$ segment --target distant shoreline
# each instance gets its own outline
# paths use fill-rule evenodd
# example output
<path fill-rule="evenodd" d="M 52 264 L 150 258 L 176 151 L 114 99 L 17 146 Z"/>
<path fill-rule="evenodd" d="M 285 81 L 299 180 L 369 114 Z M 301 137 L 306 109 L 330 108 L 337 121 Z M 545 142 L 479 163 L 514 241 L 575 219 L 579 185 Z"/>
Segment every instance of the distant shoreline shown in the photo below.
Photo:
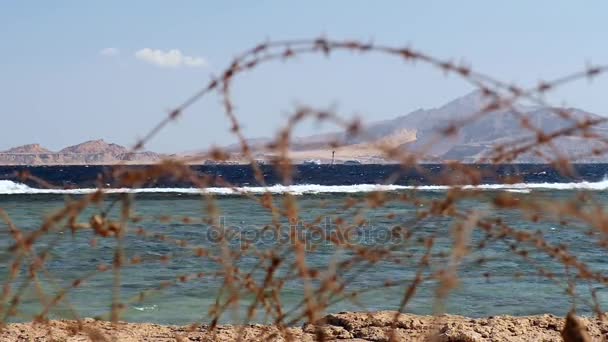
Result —
<path fill-rule="evenodd" d="M 133 161 L 134 162 L 99 163 L 72 163 L 54 164 L 50 163 L 46 164 L 0 164 L 0 167 L 48 167 L 91 166 L 102 166 L 106 167 L 127 166 L 142 166 L 142 167 L 159 165 L 160 162 L 155 162 L 149 163 Z M 444 165 L 448 166 L 457 163 L 463 165 L 503 166 L 514 165 L 543 165 L 550 166 L 554 163 L 524 162 L 496 163 L 477 163 L 473 162 L 452 161 L 448 162 L 419 162 L 414 165 Z M 403 165 L 398 162 L 370 163 L 362 162 L 358 164 L 347 164 L 340 162 L 332 163 L 308 164 L 300 162 L 295 162 L 291 165 L 306 166 L 333 166 L 331 165 L 346 166 L 375 165 L 398 166 Z M 236 162 L 234 163 L 185 163 L 190 166 L 251 166 L 250 162 Z M 608 161 L 590 161 L 586 162 L 571 162 L 570 165 L 597 165 L 608 164 Z M 259 165 L 264 165 L 273 166 L 272 162 L 258 162 Z"/>

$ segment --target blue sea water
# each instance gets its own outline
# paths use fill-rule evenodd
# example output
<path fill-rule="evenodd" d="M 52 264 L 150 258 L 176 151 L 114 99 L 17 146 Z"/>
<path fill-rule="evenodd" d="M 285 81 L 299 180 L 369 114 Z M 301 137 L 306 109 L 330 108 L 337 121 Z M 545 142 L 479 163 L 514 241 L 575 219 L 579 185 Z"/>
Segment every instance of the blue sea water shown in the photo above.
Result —
<path fill-rule="evenodd" d="M 424 164 L 414 168 L 403 168 L 398 165 L 348 165 L 341 164 L 337 165 L 295 165 L 291 177 L 291 184 L 339 185 L 382 184 L 387 183 L 399 185 L 435 185 L 445 183 L 447 178 L 453 181 L 454 173 L 450 166 L 438 164 Z M 608 164 L 584 164 L 574 165 L 572 174 L 564 174 L 548 164 L 527 164 L 485 165 L 481 164 L 468 166 L 479 171 L 481 176 L 480 183 L 489 184 L 502 183 L 510 177 L 516 176 L 522 183 L 562 183 L 586 181 L 595 182 L 604 179 L 608 168 Z M 55 186 L 62 187 L 85 188 L 101 186 L 115 187 L 120 184 L 111 174 L 115 167 L 92 165 L 90 166 L 0 166 L 0 179 L 17 179 L 17 173 L 25 171 Z M 259 186 L 251 167 L 240 165 L 199 165 L 191 168 L 198 175 L 206 175 L 229 182 L 237 186 Z M 169 188 L 176 187 L 182 188 L 192 186 L 189 182 L 176 180 L 169 177 L 150 180 L 144 186 Z M 281 174 L 271 165 L 260 165 L 266 184 L 272 185 L 284 183 Z M 130 169 L 137 170 L 146 166 L 129 166 Z M 31 180 L 27 182 L 33 186 L 40 186 Z"/>
<path fill-rule="evenodd" d="M 430 272 L 447 263 L 452 242 L 453 219 L 442 216 L 430 217 L 419 221 L 415 219 L 425 205 L 399 201 L 400 195 L 417 196 L 422 202 L 444 197 L 446 189 L 443 177 L 451 171 L 445 166 L 427 165 L 423 171 L 403 170 L 396 166 L 372 165 L 308 166 L 298 167 L 291 186 L 280 185 L 282 179 L 268 167 L 264 169 L 269 189 L 256 183 L 250 168 L 243 166 L 203 166 L 196 169 L 198 173 L 221 177 L 240 187 L 237 192 L 214 187 L 212 193 L 221 217 L 220 225 L 234 233 L 229 242 L 235 250 L 251 241 L 259 251 L 280 250 L 279 242 L 285 235 L 265 234 L 263 228 L 272 223 L 271 214 L 254 200 L 262 193 L 271 188 L 280 207 L 287 191 L 296 194 L 300 223 L 311 223 L 319 216 L 326 218 L 318 224 L 327 233 L 333 232 L 335 221 L 341 219 L 353 222 L 356 216 L 365 220 L 352 239 L 361 245 L 390 247 L 401 262 L 360 263 L 356 267 L 337 270 L 341 277 L 349 280 L 346 290 L 360 292 L 355 300 L 338 300 L 327 311 L 396 309 L 410 281 L 414 278 L 424 248 L 416 241 L 432 235 L 436 237 Z M 133 222 L 123 244 L 127 258 L 138 257 L 145 261 L 140 265 L 124 268 L 121 275 L 120 298 L 126 304 L 122 318 L 130 321 L 180 324 L 209 321 L 208 312 L 223 287 L 222 278 L 211 276 L 222 267 L 208 258 L 194 258 L 192 251 L 156 238 L 136 235 L 137 227 L 143 227 L 149 234 L 160 234 L 208 249 L 213 256 L 221 253 L 215 230 L 204 221 L 208 216 L 207 199 L 189 184 L 169 179 L 150 179 L 148 191 L 136 193 L 132 215 L 142 217 L 143 221 Z M 528 260 L 516 256 L 511 249 L 512 239 L 494 239 L 480 249 L 474 248 L 458 267 L 459 282 L 442 308 L 436 302 L 437 282 L 423 282 L 405 311 L 427 315 L 439 309 L 455 314 L 481 316 L 504 314 L 521 315 L 548 313 L 563 315 L 575 305 L 580 313 L 591 314 L 589 288 L 595 289 L 600 304 L 608 305 L 607 292 L 603 284 L 580 282 L 576 286 L 577 299 L 565 294 L 567 269 L 531 245 L 522 246 L 528 251 Z M 546 165 L 477 166 L 485 175 L 477 188 L 479 195 L 458 202 L 457 209 L 467 212 L 475 211 L 483 217 L 500 218 L 505 224 L 523 231 L 541 234 L 550 245 L 566 244 L 570 252 L 596 272 L 607 273 L 606 250 L 598 244 L 602 237 L 600 233 L 587 234 L 589 227 L 579 221 L 552 216 L 533 221 L 527 213 L 513 209 L 498 209 L 492 205 L 496 196 L 508 192 L 520 201 L 533 200 L 537 203 L 559 203 L 578 198 L 583 190 L 591 200 L 580 201 L 581 206 L 604 208 L 608 202 L 607 164 L 576 165 L 573 175 L 565 176 Z M 112 300 L 114 273 L 94 271 L 99 264 L 111 264 L 116 250 L 116 240 L 96 238 L 96 246 L 91 246 L 93 235 L 88 229 L 73 233 L 60 227 L 45 236 L 33 251 L 39 253 L 48 247 L 49 255 L 45 271 L 38 274 L 46 297 L 33 284 L 26 288 L 14 320 L 30 320 L 44 309 L 44 303 L 75 280 L 90 275 L 82 285 L 70 290 L 61 304 L 52 307 L 49 313 L 53 318 L 93 317 L 108 314 Z M 101 179 L 103 184 L 116 185 L 107 177 L 110 167 L 30 167 L 29 172 L 54 184 L 71 190 L 41 190 L 33 183 L 21 184 L 15 174 L 16 168 L 0 167 L 0 205 L 17 227 L 25 232 L 37 230 L 44 218 L 63 207 L 71 198 L 78 198 Z M 306 261 L 309 266 L 323 271 L 342 261 L 356 256 L 353 252 L 323 241 L 322 236 L 302 233 L 307 246 Z M 16 255 L 8 250 L 13 242 L 4 221 L 0 226 L 0 278 L 6 283 L 10 263 Z M 305 286 L 300 279 L 286 281 L 280 294 L 286 312 L 301 303 Z M 364 204 L 349 208 L 343 206 L 350 199 L 364 199 L 370 191 L 382 190 L 390 200 L 382 206 L 371 208 Z M 141 291 L 157 289 L 163 281 L 174 281 L 179 275 L 205 273 L 204 277 L 187 281 L 154 293 L 140 302 L 136 298 Z M 238 322 L 253 298 L 245 293 L 240 300 L 240 310 L 222 317 L 223 322 Z M 242 270 L 253 270 L 260 259 L 252 252 L 232 260 Z M 408 227 L 413 235 L 409 240 L 395 239 L 391 233 L 396 226 Z M 473 230 L 470 244 L 474 245 L 485 237 L 481 230 Z M 84 222 L 101 209 L 91 206 L 80 216 Z M 292 255 L 288 255 L 278 274 L 286 274 Z M 519 184 L 502 184 L 502 179 L 519 176 Z M 538 274 L 539 268 L 557 275 L 553 280 Z M 162 254 L 173 256 L 168 264 L 157 261 Z M 121 195 L 110 194 L 102 209 Z M 10 283 L 16 291 L 24 279 L 20 278 Z M 387 281 L 406 284 L 386 288 Z M 253 278 L 261 281 L 263 273 L 253 272 Z M 295 225 L 282 219 L 282 224 L 288 228 Z M 119 205 L 111 215 L 118 216 Z M 263 315 L 255 319 L 264 322 Z"/>

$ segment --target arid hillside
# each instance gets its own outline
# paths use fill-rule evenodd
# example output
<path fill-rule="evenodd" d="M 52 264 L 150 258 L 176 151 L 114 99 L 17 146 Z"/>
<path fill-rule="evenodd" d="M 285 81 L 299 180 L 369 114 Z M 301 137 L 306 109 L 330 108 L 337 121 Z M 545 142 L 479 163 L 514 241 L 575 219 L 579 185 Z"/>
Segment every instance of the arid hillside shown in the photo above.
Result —
<path fill-rule="evenodd" d="M 604 123 L 594 125 L 590 132 L 583 134 L 575 131 L 560 133 L 560 131 L 589 122 L 602 121 L 602 116 L 574 108 L 558 108 L 527 105 L 516 105 L 511 108 L 503 108 L 496 110 L 485 110 L 490 103 L 489 98 L 476 91 L 451 101 L 437 108 L 421 109 L 387 120 L 363 123 L 363 127 L 359 134 L 354 135 L 343 132 L 328 133 L 294 138 L 291 143 L 289 155 L 295 163 L 308 160 L 330 161 L 335 150 L 335 161 L 356 160 L 363 162 L 387 162 L 382 150 L 395 149 L 402 153 L 414 153 L 423 161 L 459 161 L 468 163 L 483 162 L 495 162 L 540 163 L 548 161 L 543 156 L 556 154 L 575 162 L 608 162 L 608 157 L 592 152 L 606 147 L 603 143 L 608 137 L 608 125 Z M 498 151 L 507 156 L 510 149 L 516 151 L 522 146 L 535 143 L 538 131 L 547 136 L 561 133 L 551 144 L 537 146 L 511 159 L 493 160 Z M 266 145 L 273 140 L 269 138 L 258 138 L 249 140 L 257 158 L 263 159 L 277 153 Z M 462 127 L 448 136 L 444 133 L 451 127 Z M 231 145 L 227 150 L 238 151 L 239 145 Z M 522 123 L 522 118 L 526 118 L 526 128 Z"/>
<path fill-rule="evenodd" d="M 152 163 L 161 159 L 161 155 L 156 153 L 147 151 L 134 153 L 130 153 L 126 147 L 100 140 L 93 140 L 67 147 L 57 152 L 47 149 L 38 144 L 31 144 L 15 147 L 0 153 L 0 164 L 5 165 L 76 165 L 99 164 L 111 164 L 120 163 L 141 164 Z"/>

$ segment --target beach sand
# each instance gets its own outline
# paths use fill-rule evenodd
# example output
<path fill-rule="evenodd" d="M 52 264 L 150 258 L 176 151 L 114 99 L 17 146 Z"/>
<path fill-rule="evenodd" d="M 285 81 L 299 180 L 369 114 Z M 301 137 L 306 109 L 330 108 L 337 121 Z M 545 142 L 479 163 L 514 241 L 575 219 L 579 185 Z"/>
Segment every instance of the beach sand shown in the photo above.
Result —
<path fill-rule="evenodd" d="M 407 314 L 400 314 L 395 322 L 395 312 L 382 311 L 371 313 L 343 313 L 326 315 L 317 325 L 306 324 L 300 327 L 292 327 L 281 331 L 275 327 L 262 325 L 249 325 L 243 326 L 221 325 L 212 331 L 207 325 L 185 326 L 168 326 L 146 323 L 113 323 L 86 319 L 81 322 L 56 320 L 42 324 L 26 323 L 7 324 L 0 334 L 0 341 L 185 341 L 234 341 L 241 335 L 243 341 L 257 341 L 261 340 L 280 341 L 290 340 L 301 341 L 333 340 L 342 341 L 390 341 L 392 330 L 394 341 L 457 341 L 461 342 L 484 341 L 563 341 L 562 333 L 566 331 L 567 341 L 604 341 L 608 336 L 608 324 L 594 318 L 579 318 L 569 319 L 565 330 L 566 319 L 550 315 L 527 316 L 523 317 L 499 316 L 476 319 L 453 315 L 423 316 Z"/>

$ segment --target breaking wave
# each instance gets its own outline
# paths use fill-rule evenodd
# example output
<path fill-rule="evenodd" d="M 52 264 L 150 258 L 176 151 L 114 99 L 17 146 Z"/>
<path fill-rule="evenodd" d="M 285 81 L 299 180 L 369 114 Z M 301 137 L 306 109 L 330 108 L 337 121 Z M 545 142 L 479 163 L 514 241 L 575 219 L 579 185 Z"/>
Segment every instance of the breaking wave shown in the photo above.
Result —
<path fill-rule="evenodd" d="M 140 188 L 136 189 L 126 188 L 114 188 L 102 189 L 106 193 L 150 193 L 211 194 L 222 195 L 275 193 L 275 194 L 288 193 L 297 195 L 308 194 L 337 193 L 361 193 L 377 191 L 394 191 L 407 190 L 430 191 L 446 191 L 452 186 L 440 185 L 432 185 L 414 186 L 367 184 L 349 185 L 325 185 L 303 184 L 290 186 L 276 185 L 264 187 L 237 187 L 233 188 L 221 187 L 212 187 L 203 189 L 195 188 Z M 527 193 L 533 190 L 587 190 L 596 191 L 608 189 L 608 179 L 596 182 L 548 183 L 488 184 L 459 186 L 463 189 L 472 190 L 505 191 Z M 0 195 L 35 194 L 89 194 L 98 190 L 94 188 L 62 189 L 46 189 L 34 188 L 24 184 L 6 180 L 0 180 Z"/>

